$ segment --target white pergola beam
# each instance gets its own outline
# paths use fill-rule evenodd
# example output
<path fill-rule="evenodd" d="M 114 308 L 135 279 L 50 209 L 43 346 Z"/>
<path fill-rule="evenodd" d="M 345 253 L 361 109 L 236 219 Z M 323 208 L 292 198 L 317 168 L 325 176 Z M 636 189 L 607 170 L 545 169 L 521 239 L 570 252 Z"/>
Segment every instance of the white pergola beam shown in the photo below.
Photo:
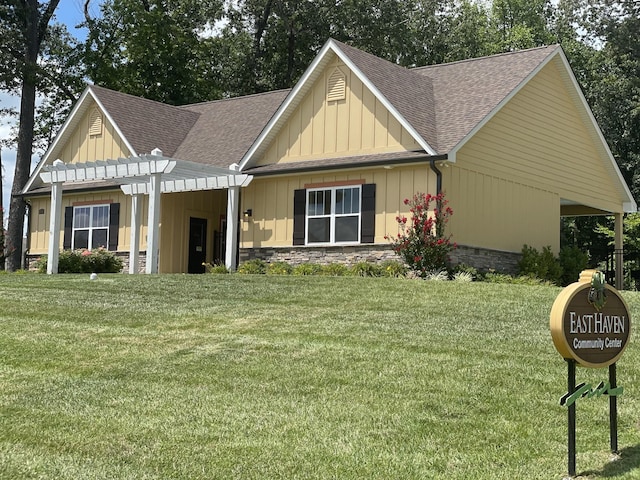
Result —
<path fill-rule="evenodd" d="M 60 229 L 62 209 L 62 185 L 60 182 L 52 183 L 51 198 L 51 203 L 48 252 L 47 263 L 47 274 L 54 274 L 58 273 L 59 254 L 60 246 Z"/>
<path fill-rule="evenodd" d="M 141 227 L 141 195 L 131 195 L 131 223 L 130 244 L 129 267 L 129 274 L 137 274 L 139 270 L 140 233 Z"/>
<path fill-rule="evenodd" d="M 149 205 L 148 214 L 147 245 L 146 274 L 158 273 L 159 269 L 159 232 L 160 210 L 160 200 L 161 190 L 160 188 L 161 174 L 157 173 L 150 176 L 149 187 Z"/>

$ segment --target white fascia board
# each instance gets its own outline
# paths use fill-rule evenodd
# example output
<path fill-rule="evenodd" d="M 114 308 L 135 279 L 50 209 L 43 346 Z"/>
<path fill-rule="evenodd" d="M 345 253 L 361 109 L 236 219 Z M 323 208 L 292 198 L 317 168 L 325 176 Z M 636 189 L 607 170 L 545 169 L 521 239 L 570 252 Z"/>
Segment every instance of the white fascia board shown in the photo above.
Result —
<path fill-rule="evenodd" d="M 43 166 L 47 164 L 52 153 L 57 147 L 66 130 L 68 129 L 73 119 L 78 113 L 78 112 L 85 103 L 87 98 L 90 94 L 89 86 L 87 86 L 78 101 L 74 106 L 72 110 L 62 126 L 56 135 L 52 143 L 49 147 L 32 173 L 21 193 L 26 193 L 32 187 L 33 183 L 37 178 Z"/>
<path fill-rule="evenodd" d="M 357 77 L 392 114 L 424 150 L 431 155 L 435 155 L 437 153 L 417 132 L 413 127 L 381 93 L 373 84 L 355 65 L 341 49 L 340 49 L 331 38 L 326 43 L 296 85 L 270 120 L 257 139 L 240 162 L 240 170 L 246 168 L 271 132 L 287 112 L 293 102 L 314 75 L 318 73 L 317 70 L 323 62 L 330 51 L 337 55 L 345 64 Z"/>
<path fill-rule="evenodd" d="M 334 45 L 333 49 L 336 54 L 356 76 L 374 95 L 393 116 L 410 134 L 417 143 L 430 155 L 437 155 L 436 150 L 431 147 L 428 143 L 403 116 L 399 113 L 395 107 L 356 66 L 343 51 Z"/>
<path fill-rule="evenodd" d="M 638 207 L 622 174 L 619 167 L 601 130 L 575 76 L 566 56 L 561 48 L 558 49 L 560 58 L 572 84 L 576 95 L 580 101 L 584 110 L 587 115 L 592 126 L 599 140 L 612 169 L 627 198 L 623 200 L 623 211 L 626 213 L 637 213 Z"/>
<path fill-rule="evenodd" d="M 75 105 L 51 144 L 32 173 L 21 193 L 27 193 L 37 178 L 43 167 L 54 160 L 50 158 L 52 154 L 57 148 L 67 130 L 73 122 L 76 116 L 84 113 L 83 109 L 86 108 L 88 101 L 92 100 L 97 104 L 103 114 L 108 120 L 122 140 L 130 152 L 131 156 L 138 156 L 129 142 L 124 136 L 102 103 L 100 102 L 91 89 L 91 85 L 88 85 Z"/>
<path fill-rule="evenodd" d="M 315 72 L 317 68 L 333 45 L 333 40 L 328 40 L 319 53 L 292 90 L 287 96 L 276 112 L 271 118 L 256 140 L 241 160 L 239 170 L 242 171 L 252 159 L 256 152 L 261 146 L 271 131 L 283 116 L 299 93 L 304 87 Z"/>
<path fill-rule="evenodd" d="M 91 90 L 92 97 L 115 131 L 124 143 L 129 151 L 130 157 L 137 157 L 138 154 L 118 126 L 102 103 L 99 100 Z"/>
<path fill-rule="evenodd" d="M 487 115 L 457 144 L 453 147 L 449 153 L 449 161 L 455 164 L 457 152 L 486 124 L 514 97 L 519 93 L 524 86 L 536 75 L 562 50 L 557 46 L 555 51 L 547 56 L 525 79 L 521 81 L 519 85 L 515 88 Z"/>

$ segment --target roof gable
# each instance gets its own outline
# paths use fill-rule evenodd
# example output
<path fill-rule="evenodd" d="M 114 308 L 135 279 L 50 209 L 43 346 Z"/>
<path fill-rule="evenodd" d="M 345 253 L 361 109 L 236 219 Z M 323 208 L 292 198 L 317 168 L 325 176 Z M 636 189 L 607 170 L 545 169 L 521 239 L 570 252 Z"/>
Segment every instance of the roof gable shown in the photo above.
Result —
<path fill-rule="evenodd" d="M 410 134 L 421 147 L 430 154 L 437 153 L 424 137 L 429 137 L 435 142 L 434 128 L 430 130 L 425 126 L 434 124 L 423 117 L 425 112 L 429 110 L 428 106 L 431 96 L 430 81 L 392 63 L 330 39 L 269 121 L 240 163 L 240 169 L 251 168 L 264 153 L 281 128 L 290 117 L 331 61 L 337 56 L 346 66 L 374 95 L 390 113 Z M 411 103 L 411 98 L 415 100 L 415 91 L 419 92 L 422 100 L 418 102 L 426 107 L 422 117 L 410 117 L 416 125 L 426 127 L 422 133 L 402 114 L 391 100 L 385 96 L 375 83 L 370 80 L 369 75 L 379 82 L 384 90 L 401 108 Z M 397 95 L 403 88 L 393 88 L 394 83 L 397 86 L 405 86 L 404 95 Z M 398 82 L 392 80 L 395 75 Z"/>
<path fill-rule="evenodd" d="M 413 69 L 415 73 L 430 78 L 433 83 L 435 107 L 436 127 L 439 153 L 447 153 L 454 149 L 486 121 L 513 95 L 526 83 L 529 78 L 543 66 L 560 47 L 550 46 L 474 59 Z"/>

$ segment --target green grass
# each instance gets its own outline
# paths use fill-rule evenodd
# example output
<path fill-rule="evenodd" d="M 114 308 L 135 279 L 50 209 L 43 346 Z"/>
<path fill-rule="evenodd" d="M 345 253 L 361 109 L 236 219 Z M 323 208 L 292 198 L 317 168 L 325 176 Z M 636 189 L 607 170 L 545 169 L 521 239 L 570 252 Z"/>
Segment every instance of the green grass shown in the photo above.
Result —
<path fill-rule="evenodd" d="M 557 402 L 566 391 L 566 364 L 554 350 L 548 327 L 549 310 L 560 288 L 478 283 L 432 282 L 383 278 L 248 275 L 160 276 L 101 275 L 92 283 L 87 276 L 1 275 L 0 280 L 0 479 L 255 479 L 270 478 L 329 479 L 561 479 L 566 472 L 566 409 Z M 618 366 L 618 382 L 626 389 L 619 401 L 619 441 L 622 457 L 610 462 L 607 397 L 578 401 L 577 468 L 585 478 L 640 478 L 640 348 L 633 338 Z M 578 381 L 596 383 L 607 378 L 607 370 L 578 368 Z M 640 293 L 624 293 L 633 315 L 640 310 Z"/>

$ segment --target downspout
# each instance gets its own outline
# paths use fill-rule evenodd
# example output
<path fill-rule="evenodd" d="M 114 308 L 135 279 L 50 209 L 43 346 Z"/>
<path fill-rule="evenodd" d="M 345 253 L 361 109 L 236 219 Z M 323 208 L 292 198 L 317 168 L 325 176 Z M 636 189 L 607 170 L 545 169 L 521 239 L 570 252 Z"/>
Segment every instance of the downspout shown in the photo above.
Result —
<path fill-rule="evenodd" d="M 442 190 L 442 174 L 440 170 L 435 165 L 436 160 L 435 156 L 430 159 L 430 167 L 432 171 L 436 174 L 436 195 L 440 194 Z"/>

